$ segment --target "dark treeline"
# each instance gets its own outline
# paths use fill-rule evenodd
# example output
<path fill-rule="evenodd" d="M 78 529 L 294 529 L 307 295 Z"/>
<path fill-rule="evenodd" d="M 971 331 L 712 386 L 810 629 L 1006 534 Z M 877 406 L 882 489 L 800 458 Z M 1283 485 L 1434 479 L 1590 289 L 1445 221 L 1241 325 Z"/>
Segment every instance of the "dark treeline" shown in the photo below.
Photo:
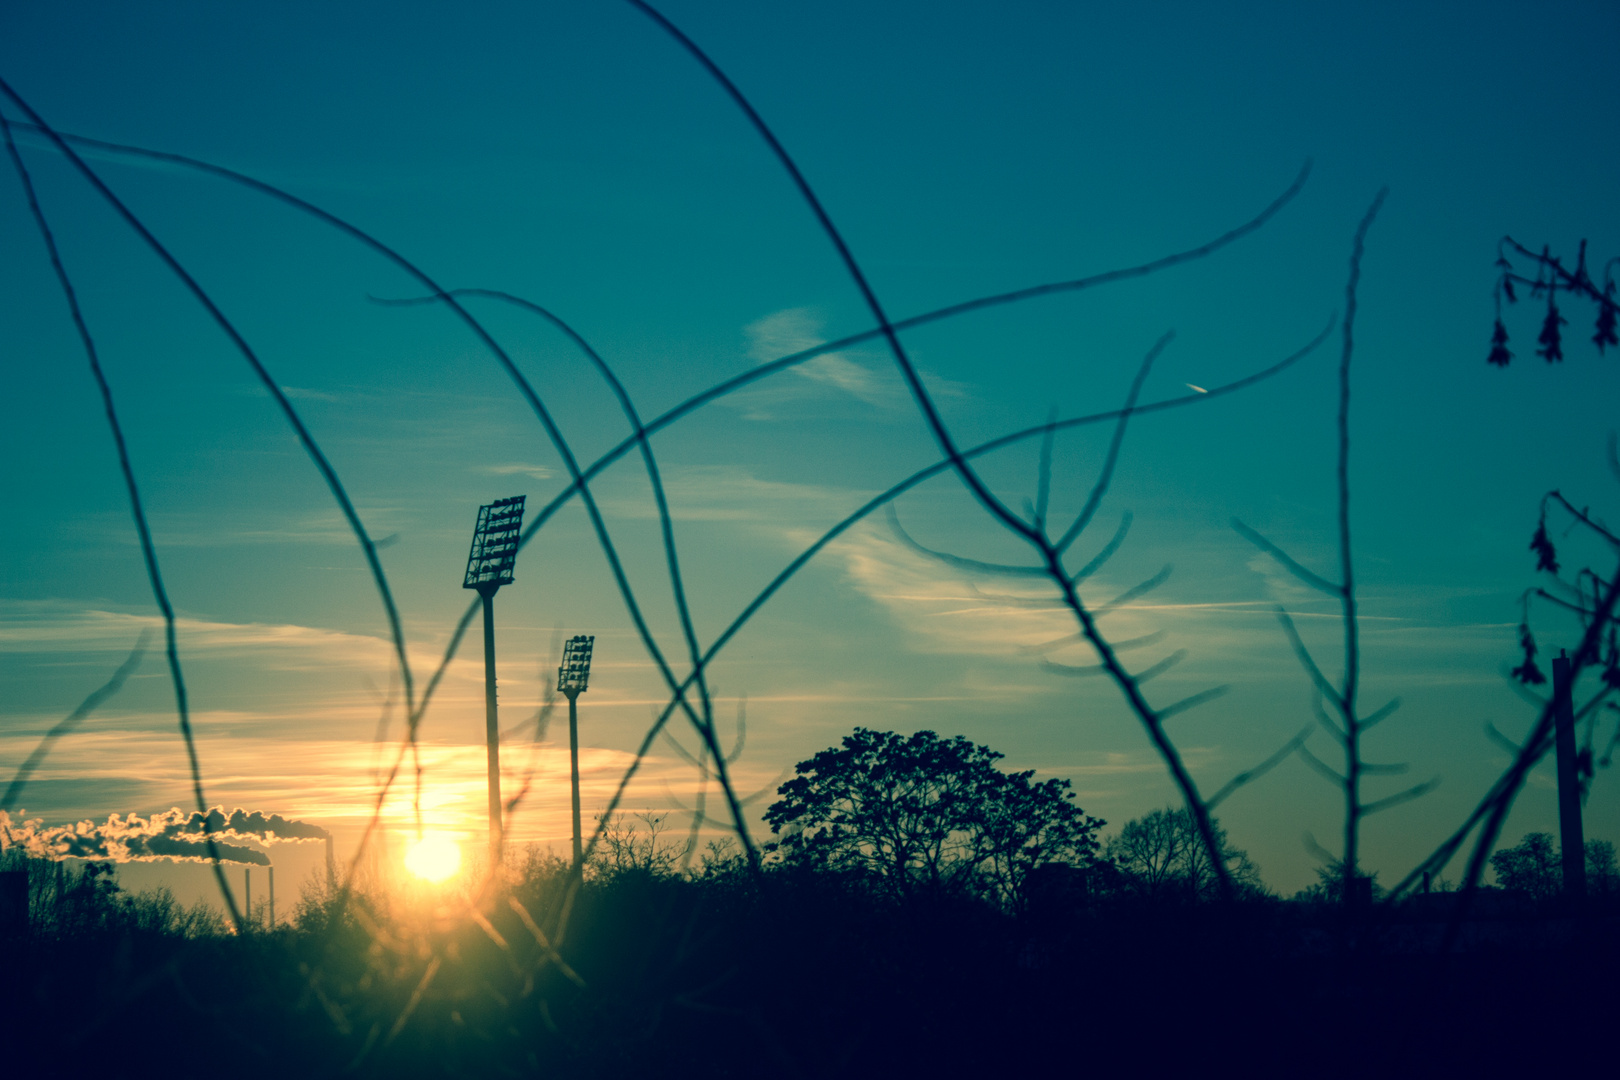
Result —
<path fill-rule="evenodd" d="M 1320 889 L 1284 901 L 1255 886 L 1234 903 L 1202 898 L 1196 888 L 1159 888 L 1111 858 L 1037 869 L 1017 910 L 984 891 L 944 887 L 898 894 L 873 871 L 775 859 L 759 874 L 723 845 L 681 870 L 684 847 L 619 823 L 570 902 L 570 864 L 533 850 L 509 865 L 501 894 L 414 900 L 380 887 L 343 894 L 312 878 L 288 923 L 235 935 L 220 919 L 182 910 L 161 892 L 129 896 L 100 865 L 56 875 L 53 863 L 33 865 L 30 920 L 5 938 L 8 1045 L 53 1048 L 90 1074 L 327 1075 L 753 1076 L 1005 1073 L 1038 1067 L 1167 1069 L 1224 1062 L 1235 1069 L 1333 1074 L 1524 1064 L 1610 1057 L 1620 905 L 1600 895 L 1578 915 L 1526 892 L 1490 891 L 1479 898 L 1461 951 L 1443 958 L 1434 953 L 1453 894 L 1418 894 L 1401 905 L 1352 914 Z"/>

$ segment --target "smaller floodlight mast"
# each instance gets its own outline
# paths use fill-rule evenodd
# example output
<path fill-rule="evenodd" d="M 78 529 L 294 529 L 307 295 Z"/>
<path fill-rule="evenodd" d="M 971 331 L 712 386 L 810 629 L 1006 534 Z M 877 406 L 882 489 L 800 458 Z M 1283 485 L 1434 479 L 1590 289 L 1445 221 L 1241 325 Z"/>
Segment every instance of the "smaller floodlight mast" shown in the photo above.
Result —
<path fill-rule="evenodd" d="M 569 715 L 574 873 L 579 874 L 582 870 L 582 846 L 577 727 L 577 696 L 587 690 L 595 636 L 580 635 L 569 639 L 565 646 L 562 662 L 559 668 L 557 689 L 567 697 L 569 704 Z"/>
<path fill-rule="evenodd" d="M 502 803 L 500 791 L 499 740 L 493 609 L 493 597 L 501 586 L 512 583 L 514 566 L 521 538 L 521 527 L 526 495 L 496 501 L 480 508 L 464 580 L 464 588 L 476 590 L 482 598 L 486 695 L 486 731 L 488 772 L 489 841 L 493 868 L 499 864 L 502 839 Z"/>

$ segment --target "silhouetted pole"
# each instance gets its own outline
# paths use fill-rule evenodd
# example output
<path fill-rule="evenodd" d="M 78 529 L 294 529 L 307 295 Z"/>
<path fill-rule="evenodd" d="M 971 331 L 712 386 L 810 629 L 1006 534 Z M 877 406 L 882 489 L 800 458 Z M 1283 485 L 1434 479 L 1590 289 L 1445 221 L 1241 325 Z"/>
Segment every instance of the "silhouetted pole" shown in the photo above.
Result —
<path fill-rule="evenodd" d="M 488 772 L 488 804 L 489 838 L 492 866 L 499 862 L 502 839 L 503 819 L 500 783 L 498 708 L 493 609 L 495 587 L 480 587 L 479 592 L 482 599 L 484 647 L 487 764 Z"/>
<path fill-rule="evenodd" d="M 268 924 L 272 929 L 275 924 L 274 889 L 274 870 L 273 865 L 268 867 Z"/>
<path fill-rule="evenodd" d="M 250 869 L 245 867 L 244 870 L 244 893 L 243 902 L 244 926 L 251 926 L 251 900 L 250 877 Z"/>
<path fill-rule="evenodd" d="M 580 871 L 582 856 L 582 832 L 578 754 L 577 704 L 578 691 L 571 691 L 566 694 L 569 705 L 569 718 L 571 782 L 572 838 L 573 862 L 576 874 Z"/>
<path fill-rule="evenodd" d="M 567 641 L 558 674 L 558 690 L 567 697 L 569 704 L 569 723 L 571 770 L 573 871 L 576 877 L 582 876 L 583 867 L 582 832 L 579 781 L 577 713 L 577 697 L 587 689 L 595 636 L 579 635 Z"/>
<path fill-rule="evenodd" d="M 1585 896 L 1584 845 L 1578 762 L 1575 740 L 1570 662 L 1562 650 L 1560 656 L 1552 660 L 1553 699 L 1561 845 L 1565 895 L 1578 901 Z"/>
<path fill-rule="evenodd" d="M 325 838 L 325 854 L 327 881 L 329 891 L 336 888 L 334 840 L 329 832 Z"/>
<path fill-rule="evenodd" d="M 499 865 L 502 847 L 503 807 L 500 790 L 499 737 L 493 607 L 493 597 L 501 586 L 512 582 L 514 564 L 520 542 L 525 496 L 497 500 L 480 508 L 464 580 L 464 588 L 475 589 L 481 597 L 483 611 L 488 789 L 489 843 L 492 870 Z"/>

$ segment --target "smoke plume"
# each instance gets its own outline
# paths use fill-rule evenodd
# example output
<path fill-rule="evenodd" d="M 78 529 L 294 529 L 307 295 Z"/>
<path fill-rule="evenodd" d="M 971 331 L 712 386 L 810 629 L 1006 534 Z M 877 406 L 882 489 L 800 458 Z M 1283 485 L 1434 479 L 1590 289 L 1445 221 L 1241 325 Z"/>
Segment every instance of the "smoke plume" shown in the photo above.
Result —
<path fill-rule="evenodd" d="M 25 819 L 0 810 L 0 850 L 19 847 L 32 857 L 53 860 L 77 858 L 118 862 L 167 860 L 182 861 L 209 861 L 207 838 L 211 833 L 221 861 L 255 865 L 271 864 L 265 853 L 226 840 L 252 841 L 262 844 L 323 840 L 330 836 L 326 830 L 314 824 L 239 808 L 228 813 L 221 806 L 204 813 L 176 808 L 147 817 L 113 814 L 104 822 L 85 820 L 71 825 L 46 826 L 41 819 Z"/>

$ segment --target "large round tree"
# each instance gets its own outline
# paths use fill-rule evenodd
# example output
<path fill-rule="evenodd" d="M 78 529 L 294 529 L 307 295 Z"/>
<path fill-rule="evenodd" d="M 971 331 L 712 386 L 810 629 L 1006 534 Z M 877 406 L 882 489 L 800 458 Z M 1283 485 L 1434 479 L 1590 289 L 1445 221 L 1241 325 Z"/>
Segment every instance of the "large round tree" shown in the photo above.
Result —
<path fill-rule="evenodd" d="M 971 892 L 1013 909 L 1022 905 L 1029 871 L 1044 864 L 1090 865 L 1098 850 L 1097 831 L 1105 822 L 1087 815 L 1074 803 L 1067 779 L 1032 780 L 1033 772 L 1004 773 L 995 764 L 1004 755 L 959 736 L 944 740 L 930 730 L 904 735 L 858 728 L 836 746 L 796 765 L 796 775 L 777 790 L 782 798 L 767 809 L 764 820 L 780 838 L 768 847 L 787 861 L 867 875 L 900 899 L 931 891 Z"/>

